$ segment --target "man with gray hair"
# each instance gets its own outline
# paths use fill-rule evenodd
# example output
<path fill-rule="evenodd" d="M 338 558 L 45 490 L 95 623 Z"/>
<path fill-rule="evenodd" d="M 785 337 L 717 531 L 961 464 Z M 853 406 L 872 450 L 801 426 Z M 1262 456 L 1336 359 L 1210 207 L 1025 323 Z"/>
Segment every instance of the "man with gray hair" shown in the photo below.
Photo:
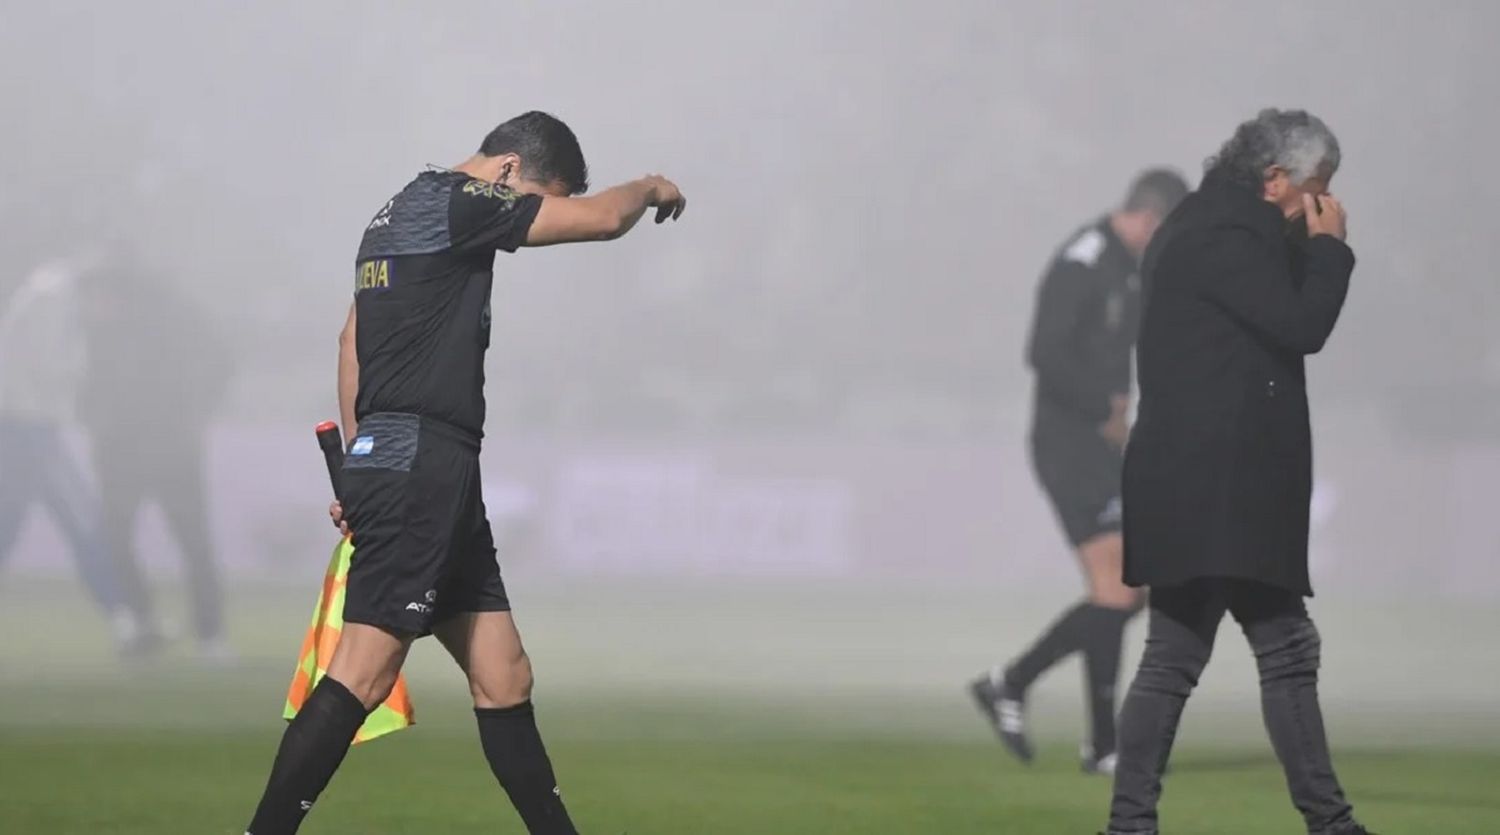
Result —
<path fill-rule="evenodd" d="M 1161 780 L 1185 703 L 1208 661 L 1219 623 L 1227 611 L 1238 621 L 1258 661 L 1264 719 L 1295 805 L 1315 835 L 1353 835 L 1367 831 L 1356 822 L 1332 767 L 1317 694 L 1320 640 L 1302 599 L 1311 594 L 1307 563 L 1312 457 L 1304 358 L 1321 350 L 1342 309 L 1355 259 L 1345 239 L 1345 213 L 1327 189 L 1340 161 L 1339 143 L 1323 121 L 1303 111 L 1267 110 L 1245 123 L 1207 164 L 1203 183 L 1161 227 L 1143 258 L 1144 314 L 1138 343 L 1139 413 L 1123 467 L 1124 579 L 1129 586 L 1151 586 L 1148 645 L 1122 710 L 1109 835 L 1156 833 Z"/>

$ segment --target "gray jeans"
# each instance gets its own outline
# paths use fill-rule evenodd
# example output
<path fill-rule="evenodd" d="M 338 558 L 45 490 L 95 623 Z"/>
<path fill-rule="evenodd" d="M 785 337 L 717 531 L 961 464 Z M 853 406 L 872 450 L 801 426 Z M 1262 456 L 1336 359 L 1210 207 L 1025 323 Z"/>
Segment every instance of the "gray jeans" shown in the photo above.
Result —
<path fill-rule="evenodd" d="M 1126 696 L 1120 718 L 1118 756 L 1109 828 L 1111 835 L 1158 832 L 1157 808 L 1164 772 L 1184 705 L 1210 657 L 1218 625 L 1227 611 L 1239 622 L 1258 662 L 1264 721 L 1295 806 L 1302 813 L 1310 834 L 1327 835 L 1357 831 L 1352 812 L 1333 771 L 1317 693 L 1320 638 L 1298 593 L 1244 580 L 1206 577 L 1178 586 L 1151 589 L 1148 641 L 1139 670 Z"/>

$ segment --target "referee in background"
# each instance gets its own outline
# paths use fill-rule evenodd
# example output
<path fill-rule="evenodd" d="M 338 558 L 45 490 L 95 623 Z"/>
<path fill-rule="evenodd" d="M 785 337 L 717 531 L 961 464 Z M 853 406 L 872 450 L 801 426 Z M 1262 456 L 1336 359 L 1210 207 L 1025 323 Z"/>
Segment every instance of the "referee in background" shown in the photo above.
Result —
<path fill-rule="evenodd" d="M 1053 259 L 1039 290 L 1028 356 L 1036 375 L 1034 418 L 1030 442 L 1035 471 L 1083 568 L 1088 596 L 1068 608 L 1023 655 L 970 683 L 970 693 L 1007 748 L 1025 763 L 1035 754 L 1025 728 L 1026 691 L 1040 675 L 1077 650 L 1084 653 L 1087 703 L 1091 716 L 1090 738 L 1080 754 L 1085 773 L 1113 773 L 1115 758 L 1115 694 L 1124 625 L 1141 608 L 1142 592 L 1122 583 L 1121 475 L 1131 389 L 1132 353 L 1140 318 L 1139 259 L 1161 222 L 1189 192 L 1185 180 L 1173 170 L 1151 169 L 1136 176 L 1121 207 L 1076 232 Z"/>

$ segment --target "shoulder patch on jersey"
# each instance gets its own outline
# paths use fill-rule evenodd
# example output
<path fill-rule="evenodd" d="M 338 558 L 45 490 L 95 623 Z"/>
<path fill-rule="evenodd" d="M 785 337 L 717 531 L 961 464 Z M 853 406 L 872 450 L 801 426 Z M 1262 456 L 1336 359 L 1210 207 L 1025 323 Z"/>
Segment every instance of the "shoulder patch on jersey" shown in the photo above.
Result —
<path fill-rule="evenodd" d="M 1081 233 L 1075 240 L 1066 247 L 1063 254 L 1064 260 L 1073 262 L 1092 267 L 1096 265 L 1100 256 L 1107 246 L 1107 242 L 1103 234 L 1097 228 L 1089 228 Z"/>
<path fill-rule="evenodd" d="M 515 203 L 519 196 L 518 192 L 505 185 L 471 178 L 463 187 L 463 193 L 473 196 L 481 196 L 500 199 L 508 205 Z"/>

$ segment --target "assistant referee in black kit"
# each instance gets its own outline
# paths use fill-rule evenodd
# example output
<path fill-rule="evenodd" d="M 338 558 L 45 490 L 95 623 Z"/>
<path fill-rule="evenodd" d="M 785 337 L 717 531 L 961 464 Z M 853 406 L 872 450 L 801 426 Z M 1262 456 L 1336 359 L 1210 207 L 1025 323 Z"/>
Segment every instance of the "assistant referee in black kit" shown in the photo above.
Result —
<path fill-rule="evenodd" d="M 1119 209 L 1075 232 L 1053 259 L 1039 290 L 1028 358 L 1036 374 L 1035 411 L 1030 443 L 1035 471 L 1083 568 L 1088 597 L 1068 608 L 1022 656 L 971 683 L 971 695 L 1009 750 L 1026 763 L 1034 756 L 1024 725 L 1027 688 L 1045 671 L 1075 651 L 1083 651 L 1091 731 L 1082 753 L 1082 768 L 1089 773 L 1112 773 L 1115 756 L 1115 692 L 1124 626 L 1140 607 L 1141 593 L 1122 584 L 1121 473 L 1131 389 L 1131 356 L 1140 317 L 1139 259 L 1158 226 L 1189 191 L 1184 179 L 1172 170 L 1156 169 L 1139 174 Z"/>
<path fill-rule="evenodd" d="M 586 197 L 587 169 L 579 144 L 569 127 L 550 115 L 533 111 L 503 123 L 486 136 L 477 153 L 455 169 L 422 172 L 384 205 L 365 231 L 355 264 L 355 297 L 341 343 L 338 398 L 350 443 L 343 476 L 344 515 L 356 548 L 345 591 L 344 629 L 328 671 L 286 730 L 248 835 L 294 833 L 334 773 L 368 713 L 388 696 L 414 639 L 434 633 L 468 677 L 482 746 L 491 767 L 531 834 L 575 835 L 532 713 L 531 666 L 513 621 L 480 491 L 479 452 L 485 410 L 483 358 L 489 344 L 491 288 L 496 251 L 617 238 L 630 230 L 650 207 L 659 222 L 678 217 L 686 204 L 675 184 L 654 175 Z"/>

